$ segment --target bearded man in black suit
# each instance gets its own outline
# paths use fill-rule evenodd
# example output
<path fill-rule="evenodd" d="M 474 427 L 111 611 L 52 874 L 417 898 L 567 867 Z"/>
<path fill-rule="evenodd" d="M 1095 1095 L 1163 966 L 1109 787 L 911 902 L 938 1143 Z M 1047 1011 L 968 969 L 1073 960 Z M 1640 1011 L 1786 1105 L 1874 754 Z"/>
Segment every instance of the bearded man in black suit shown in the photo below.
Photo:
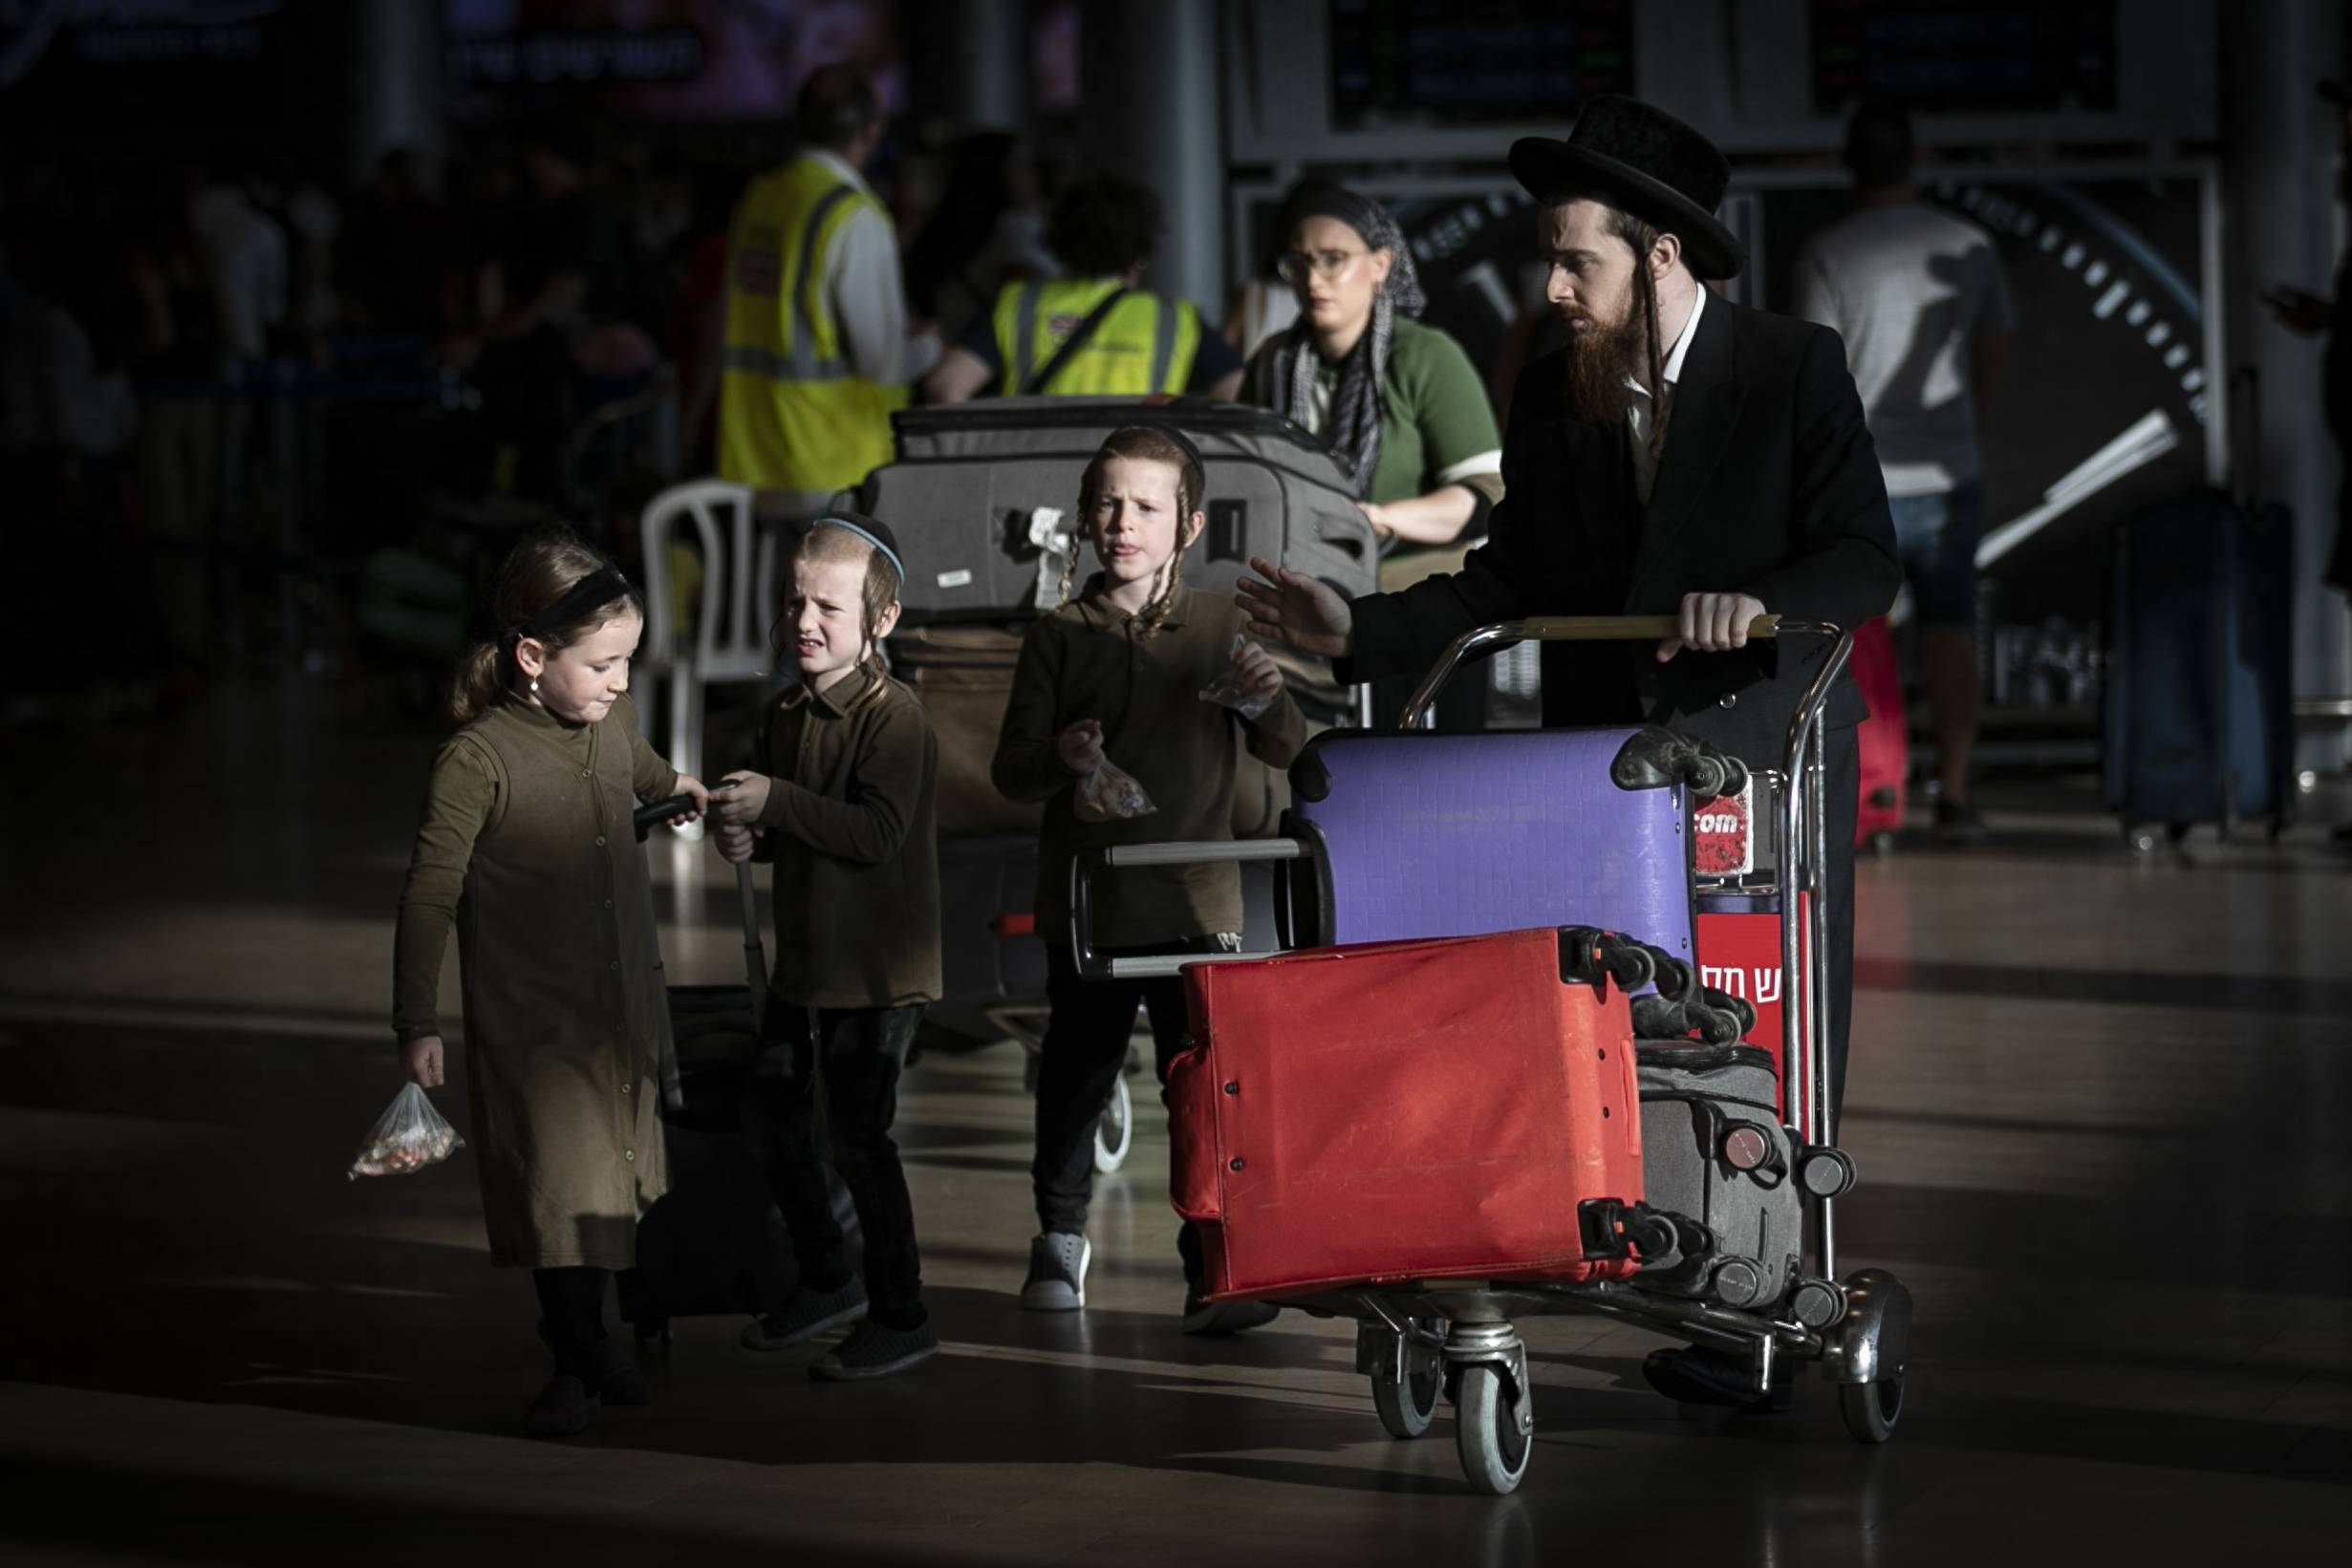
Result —
<path fill-rule="evenodd" d="M 1749 640 L 1751 622 L 1767 612 L 1854 627 L 1888 609 L 1902 581 L 1888 503 L 1842 342 L 1829 329 L 1733 304 L 1704 285 L 1737 275 L 1746 259 L 1737 239 L 1715 217 L 1730 173 L 1721 153 L 1690 126 L 1630 98 L 1593 98 L 1565 141 L 1524 138 L 1511 149 L 1512 171 L 1539 203 L 1539 244 L 1551 268 L 1546 293 L 1569 329 L 1568 346 L 1529 365 L 1515 391 L 1503 452 L 1505 497 L 1462 572 L 1348 602 L 1323 583 L 1258 561 L 1240 596 L 1257 633 L 1334 658 L 1344 680 L 1422 673 L 1457 634 L 1478 625 L 1539 615 L 1676 614 L 1680 633 L 1658 646 L 1548 642 L 1542 649 L 1543 720 L 1548 727 L 1659 723 L 1705 740 L 1759 766 L 1780 766 L 1791 720 L 1828 649 L 1817 639 Z M 1853 846 L 1859 782 L 1855 729 L 1867 712 L 1849 679 L 1840 679 L 1826 711 L 1828 1011 L 1832 1106 L 1842 1097 L 1851 995 Z"/>

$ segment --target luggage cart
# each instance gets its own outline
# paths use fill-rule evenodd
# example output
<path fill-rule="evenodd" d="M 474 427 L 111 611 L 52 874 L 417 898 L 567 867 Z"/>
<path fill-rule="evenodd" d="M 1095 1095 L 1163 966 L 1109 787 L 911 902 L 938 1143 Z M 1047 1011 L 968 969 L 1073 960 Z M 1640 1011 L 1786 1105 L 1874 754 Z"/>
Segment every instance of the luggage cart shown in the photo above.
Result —
<path fill-rule="evenodd" d="M 1350 1319 L 1358 1324 L 1356 1359 L 1384 1428 L 1401 1440 L 1428 1431 L 1443 1393 L 1455 1403 L 1458 1457 L 1474 1488 L 1498 1495 L 1517 1489 L 1531 1458 L 1535 1410 L 1526 1353 L 1516 1320 L 1578 1312 L 1628 1321 L 1744 1361 L 1755 1395 L 1768 1397 L 1782 1361 L 1816 1364 L 1838 1389 L 1844 1423 L 1857 1443 L 1881 1444 L 1891 1436 L 1903 1408 L 1912 1300 L 1887 1271 L 1865 1268 L 1837 1284 L 1834 1201 L 1852 1186 L 1852 1163 L 1842 1156 L 1800 1161 L 1792 1171 L 1805 1208 L 1804 1264 L 1784 1298 L 1746 1311 L 1643 1288 L 1639 1278 L 1556 1284 L 1454 1279 L 1408 1281 L 1270 1299 L 1318 1317 Z M 1797 1149 L 1834 1151 L 1826 1045 L 1826 964 L 1823 900 L 1826 865 L 1824 704 L 1851 652 L 1852 634 L 1829 623 L 1763 616 L 1751 636 L 1816 635 L 1832 646 L 1792 720 L 1777 780 L 1760 767 L 1752 771 L 1777 784 L 1770 881 L 1746 890 L 1778 913 L 1787 1004 L 1781 1008 L 1781 1118 Z M 1073 868 L 1073 926 L 1082 970 L 1119 976 L 1175 973 L 1186 964 L 1248 961 L 1244 958 L 1105 959 L 1090 952 L 1088 882 L 1095 868 L 1219 858 L 1307 861 L 1314 852 L 1303 839 L 1243 843 L 1113 847 L 1092 852 Z M 1413 693 L 1402 728 L 1424 728 L 1435 696 L 1464 658 L 1526 640 L 1657 640 L 1676 631 L 1672 617 L 1548 617 L 1482 626 L 1461 635 L 1445 651 Z M 1563 899 L 1562 924 L 1577 919 L 1572 899 Z"/>

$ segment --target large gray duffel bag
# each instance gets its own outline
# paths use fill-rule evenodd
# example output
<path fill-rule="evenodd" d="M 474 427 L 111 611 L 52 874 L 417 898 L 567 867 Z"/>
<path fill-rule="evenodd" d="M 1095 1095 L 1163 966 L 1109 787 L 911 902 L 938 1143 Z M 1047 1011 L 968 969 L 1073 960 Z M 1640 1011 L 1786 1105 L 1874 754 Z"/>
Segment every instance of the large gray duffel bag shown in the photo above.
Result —
<path fill-rule="evenodd" d="M 997 397 L 895 414 L 897 460 L 870 473 L 857 494 L 859 508 L 891 526 L 906 559 L 909 576 L 902 594 L 906 623 L 1019 619 L 1053 603 L 1062 563 L 1052 545 L 1076 524 L 1082 473 L 1107 435 L 1125 424 L 1160 424 L 1178 430 L 1201 453 L 1206 470 L 1205 534 L 1186 554 L 1186 582 L 1198 589 L 1229 595 L 1254 555 L 1319 578 L 1351 597 L 1376 588 L 1377 549 L 1372 534 L 1331 457 L 1305 429 L 1266 410 L 1235 404 L 1182 399 L 1148 405 L 1126 397 Z M 1091 558 L 1081 551 L 1079 576 L 1092 569 Z M 1049 580 L 1041 605 L 1040 577 Z"/>

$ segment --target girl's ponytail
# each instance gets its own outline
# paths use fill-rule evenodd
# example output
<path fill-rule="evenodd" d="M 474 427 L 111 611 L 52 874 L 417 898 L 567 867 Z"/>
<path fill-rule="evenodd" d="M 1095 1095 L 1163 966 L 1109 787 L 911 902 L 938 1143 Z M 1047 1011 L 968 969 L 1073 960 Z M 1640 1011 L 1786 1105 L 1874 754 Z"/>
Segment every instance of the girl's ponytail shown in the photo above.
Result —
<path fill-rule="evenodd" d="M 507 662 L 496 640 L 486 638 L 473 642 L 460 659 L 448 705 L 451 720 L 461 727 L 471 722 L 497 705 L 507 684 L 502 667 Z"/>

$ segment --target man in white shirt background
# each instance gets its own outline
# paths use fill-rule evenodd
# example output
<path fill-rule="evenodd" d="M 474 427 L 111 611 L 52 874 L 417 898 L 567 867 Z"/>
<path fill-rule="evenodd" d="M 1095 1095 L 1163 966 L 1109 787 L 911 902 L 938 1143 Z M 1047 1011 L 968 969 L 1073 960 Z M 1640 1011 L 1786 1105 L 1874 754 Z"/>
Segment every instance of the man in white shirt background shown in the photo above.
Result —
<path fill-rule="evenodd" d="M 1849 121 L 1845 157 L 1855 180 L 1857 210 L 1813 237 L 1796 258 L 1794 312 L 1840 333 L 1884 474 L 1922 644 L 1937 743 L 1939 790 L 1934 818 L 1938 835 L 1966 842 L 1983 836 L 1983 821 L 1970 797 L 1972 755 L 1978 726 L 1980 684 L 1976 662 L 1974 554 L 1981 530 L 1980 438 L 1987 400 L 1996 394 L 2015 322 L 2009 289 L 1992 236 L 1977 226 L 1921 200 L 1911 182 L 1914 143 L 1909 118 L 1897 105 L 1866 101 Z"/>

